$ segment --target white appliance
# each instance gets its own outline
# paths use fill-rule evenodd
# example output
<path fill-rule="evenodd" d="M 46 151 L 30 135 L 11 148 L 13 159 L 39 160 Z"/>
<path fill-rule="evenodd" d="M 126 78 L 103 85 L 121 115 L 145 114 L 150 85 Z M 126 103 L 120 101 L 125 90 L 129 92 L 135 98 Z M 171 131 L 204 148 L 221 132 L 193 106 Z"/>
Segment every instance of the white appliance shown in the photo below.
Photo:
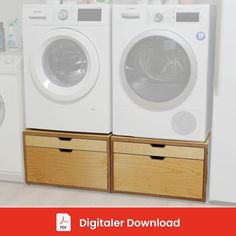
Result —
<path fill-rule="evenodd" d="M 111 40 L 110 23 L 111 11 L 109 5 L 77 5 L 69 4 L 67 5 L 28 5 L 24 6 L 23 20 L 24 62 L 25 71 L 26 117 L 26 128 L 53 130 L 70 131 L 96 133 L 111 133 L 111 127 Z"/>
<path fill-rule="evenodd" d="M 0 144 L 0 180 L 8 181 L 12 181 L 23 182 L 24 178 L 23 171 L 23 149 L 22 134 L 24 126 L 23 107 L 22 103 L 23 99 L 22 87 L 23 83 L 22 72 L 22 57 L 18 55 L 0 55 Z"/>
<path fill-rule="evenodd" d="M 113 12 L 113 123 L 113 132 L 117 135 L 121 135 L 153 138 L 200 141 L 205 141 L 211 128 L 212 99 L 214 60 L 214 9 L 207 5 L 117 5 L 113 5 Z"/>
<path fill-rule="evenodd" d="M 217 49 L 219 49 L 218 59 L 218 74 L 216 84 L 214 101 L 213 118 L 212 145 L 210 177 L 210 200 L 236 203 L 236 156 L 235 152 L 236 148 L 235 142 L 236 126 L 236 110 L 235 108 L 236 94 L 235 90 L 236 86 L 235 58 L 236 46 L 236 30 L 231 20 L 235 18 L 236 10 L 236 1 L 224 0 L 219 7 L 221 18 L 218 19 L 221 25 L 218 32 L 219 42 Z"/>

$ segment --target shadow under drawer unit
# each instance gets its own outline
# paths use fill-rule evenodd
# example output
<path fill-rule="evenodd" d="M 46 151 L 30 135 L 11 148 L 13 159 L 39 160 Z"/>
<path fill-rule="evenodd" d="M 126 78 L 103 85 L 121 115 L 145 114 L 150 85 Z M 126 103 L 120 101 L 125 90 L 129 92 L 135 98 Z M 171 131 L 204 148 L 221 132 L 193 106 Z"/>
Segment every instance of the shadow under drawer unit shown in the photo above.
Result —
<path fill-rule="evenodd" d="M 25 130 L 24 133 L 25 157 L 26 183 L 53 185 L 65 187 L 72 187 L 106 191 L 110 191 L 110 135 L 79 134 L 75 133 L 53 132 L 29 130 Z"/>
<path fill-rule="evenodd" d="M 113 136 L 112 139 L 112 158 L 111 162 L 112 176 L 112 192 L 140 194 L 153 195 L 204 201 L 206 200 L 207 167 L 208 145 L 208 140 L 204 143 L 148 139 Z"/>

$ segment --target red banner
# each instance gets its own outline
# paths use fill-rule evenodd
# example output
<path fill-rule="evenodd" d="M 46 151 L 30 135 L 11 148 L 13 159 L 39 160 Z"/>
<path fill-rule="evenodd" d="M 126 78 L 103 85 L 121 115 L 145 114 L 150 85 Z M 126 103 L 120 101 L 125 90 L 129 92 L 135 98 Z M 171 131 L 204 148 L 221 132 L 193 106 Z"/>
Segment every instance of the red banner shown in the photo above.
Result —
<path fill-rule="evenodd" d="M 107 235 L 112 236 L 141 236 L 145 235 L 152 236 L 158 235 L 171 236 L 185 236 L 226 235 L 236 235 L 236 209 L 196 208 L 191 209 L 187 208 L 179 209 L 181 208 L 134 208 L 128 209 L 118 208 L 79 208 L 69 209 L 65 208 L 59 209 L 42 209 L 39 208 L 35 209 L 0 209 L 0 235 L 7 236 L 20 235 L 24 236 L 33 235 L 47 236 L 62 235 L 95 236 Z"/>

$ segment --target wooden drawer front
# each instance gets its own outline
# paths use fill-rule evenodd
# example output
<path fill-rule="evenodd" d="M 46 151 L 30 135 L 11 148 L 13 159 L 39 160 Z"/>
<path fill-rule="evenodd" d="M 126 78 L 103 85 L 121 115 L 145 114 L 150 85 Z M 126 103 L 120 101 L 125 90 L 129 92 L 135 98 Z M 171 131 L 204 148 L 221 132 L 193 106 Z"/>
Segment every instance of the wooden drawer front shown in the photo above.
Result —
<path fill-rule="evenodd" d="M 193 160 L 170 158 L 166 158 L 163 160 L 154 160 L 147 156 L 126 155 L 122 154 L 114 154 L 114 191 L 123 192 L 127 192 L 149 194 L 187 198 L 202 200 L 203 196 L 203 172 L 204 162 L 200 160 Z"/>
<path fill-rule="evenodd" d="M 30 136 L 26 135 L 25 138 L 25 144 L 26 146 L 37 147 L 56 148 L 60 148 L 77 150 L 92 151 L 103 152 L 107 152 L 107 142 L 105 141 L 96 140 L 78 139 L 62 138 L 58 137 L 54 137 L 34 136 Z"/>
<path fill-rule="evenodd" d="M 154 155 L 167 157 L 171 157 L 182 158 L 200 160 L 204 160 L 204 148 L 197 148 L 189 147 L 175 146 L 151 144 L 134 143 L 124 142 L 114 142 L 114 152 L 117 153 L 131 154 L 144 155 Z"/>
<path fill-rule="evenodd" d="M 96 152 L 74 151 L 70 152 L 63 152 L 57 149 L 45 148 L 26 147 L 26 169 L 27 181 L 31 183 L 49 184 L 56 185 L 100 189 L 107 190 L 108 186 L 107 182 L 108 166 L 108 158 L 106 153 Z"/>

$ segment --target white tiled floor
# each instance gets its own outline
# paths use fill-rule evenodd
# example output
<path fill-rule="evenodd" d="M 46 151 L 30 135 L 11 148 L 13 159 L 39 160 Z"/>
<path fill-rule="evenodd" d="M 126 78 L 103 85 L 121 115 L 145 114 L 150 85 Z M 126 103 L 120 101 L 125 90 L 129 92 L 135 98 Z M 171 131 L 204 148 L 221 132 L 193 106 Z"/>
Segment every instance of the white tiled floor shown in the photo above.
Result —
<path fill-rule="evenodd" d="M 175 200 L 171 200 L 159 198 L 128 195 L 118 194 L 114 194 L 98 192 L 69 189 L 50 187 L 31 185 L 27 185 L 16 183 L 12 183 L 0 182 L 0 207 L 13 207 L 20 206 L 25 207 L 29 206 L 36 207 L 36 206 L 43 207 L 87 207 L 85 206 L 94 207 L 168 207 L 172 206 L 177 207 L 192 207 L 197 206 L 202 207 L 206 206 L 210 207 L 215 205 L 209 204 L 196 202 Z"/>

